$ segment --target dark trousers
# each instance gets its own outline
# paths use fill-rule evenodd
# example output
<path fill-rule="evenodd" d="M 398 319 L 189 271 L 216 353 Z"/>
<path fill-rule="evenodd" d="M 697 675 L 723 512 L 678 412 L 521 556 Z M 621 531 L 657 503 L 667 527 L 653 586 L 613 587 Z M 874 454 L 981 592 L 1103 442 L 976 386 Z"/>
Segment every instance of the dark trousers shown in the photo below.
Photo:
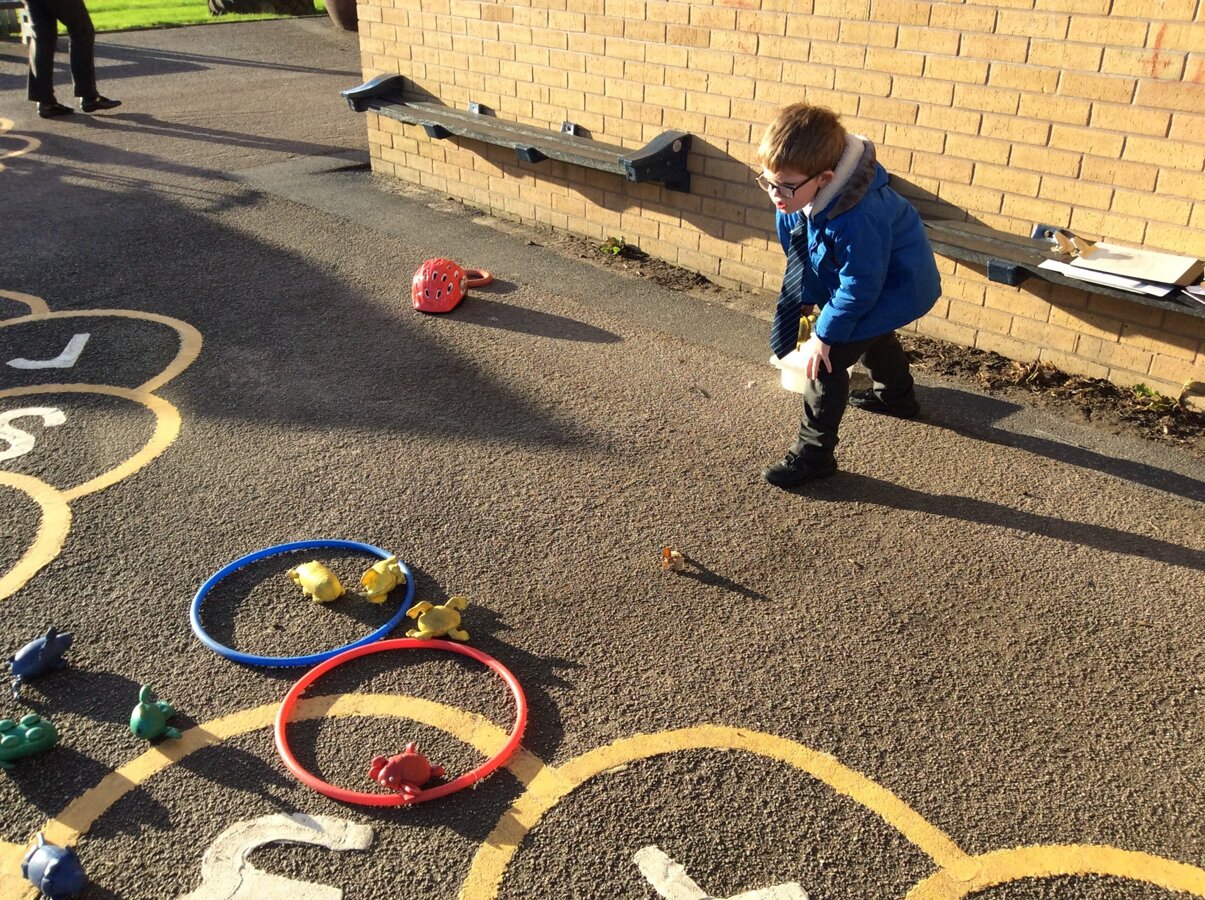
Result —
<path fill-rule="evenodd" d="M 827 372 L 821 364 L 819 377 L 810 381 L 803 395 L 804 412 L 794 452 L 804 457 L 823 458 L 831 457 L 838 442 L 838 429 L 848 403 L 849 393 L 849 368 L 859 360 L 869 370 L 874 383 L 873 391 L 887 405 L 909 405 L 915 401 L 914 384 L 906 355 L 894 332 L 873 338 L 830 346 L 831 372 Z"/>
<path fill-rule="evenodd" d="M 33 34 L 31 42 L 27 96 L 29 100 L 45 103 L 54 102 L 53 69 L 58 40 L 57 23 L 61 22 L 66 26 L 70 40 L 69 57 L 75 96 L 89 98 L 97 96 L 94 62 L 95 29 L 83 0 L 26 0 Z"/>

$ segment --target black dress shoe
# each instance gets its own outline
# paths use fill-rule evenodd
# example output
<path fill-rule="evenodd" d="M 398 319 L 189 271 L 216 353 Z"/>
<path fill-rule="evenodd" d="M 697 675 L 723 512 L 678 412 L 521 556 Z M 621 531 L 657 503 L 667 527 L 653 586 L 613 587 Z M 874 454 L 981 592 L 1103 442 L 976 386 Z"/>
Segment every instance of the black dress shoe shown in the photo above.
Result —
<path fill-rule="evenodd" d="M 41 118 L 51 118 L 73 114 L 72 108 L 55 101 L 47 103 L 38 103 L 38 113 Z"/>
<path fill-rule="evenodd" d="M 811 457 L 799 455 L 792 451 L 788 451 L 782 460 L 763 469 L 761 474 L 764 480 L 775 486 L 785 488 L 797 486 L 811 480 L 829 476 L 835 473 L 838 468 L 835 459 L 831 456 Z"/>
<path fill-rule="evenodd" d="M 83 112 L 90 113 L 98 111 L 113 109 L 121 105 L 121 101 L 107 98 L 99 95 L 91 98 L 81 98 L 80 103 L 80 107 Z"/>
<path fill-rule="evenodd" d="M 907 403 L 899 404 L 890 404 L 886 403 L 870 389 L 850 392 L 849 405 L 853 406 L 866 411 L 906 419 L 916 418 L 920 411 L 920 404 L 914 399 Z"/>

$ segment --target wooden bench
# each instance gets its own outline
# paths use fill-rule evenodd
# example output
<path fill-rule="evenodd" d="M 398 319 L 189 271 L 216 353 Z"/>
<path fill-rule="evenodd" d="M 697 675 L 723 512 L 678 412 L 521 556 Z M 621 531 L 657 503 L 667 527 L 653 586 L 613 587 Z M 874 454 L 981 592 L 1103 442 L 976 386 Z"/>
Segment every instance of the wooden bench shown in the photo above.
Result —
<path fill-rule="evenodd" d="M 19 33 L 22 43 L 28 44 L 32 37 L 32 32 L 27 11 L 23 0 L 0 0 L 0 36 Z"/>
<path fill-rule="evenodd" d="M 633 150 L 578 136 L 574 125 L 567 123 L 558 131 L 499 120 L 474 103 L 465 112 L 437 103 L 405 98 L 405 78 L 397 75 L 382 75 L 356 87 L 340 91 L 353 111 L 371 111 L 403 122 L 422 126 L 430 138 L 443 139 L 454 135 L 514 149 L 521 161 L 535 163 L 548 159 L 621 175 L 634 182 L 662 183 L 670 190 L 689 192 L 691 176 L 687 170 L 687 157 L 692 135 L 679 131 L 668 131 L 658 136 L 641 149 Z"/>
<path fill-rule="evenodd" d="M 949 220 L 929 219 L 924 222 L 932 248 L 936 253 L 960 261 L 985 266 L 989 280 L 1016 287 L 1031 277 L 1093 293 L 1205 318 L 1205 306 L 1186 297 L 1178 290 L 1163 298 L 1126 291 L 1069 277 L 1038 266 L 1045 260 L 1065 261 L 1049 240 L 1016 235 L 974 223 Z"/>

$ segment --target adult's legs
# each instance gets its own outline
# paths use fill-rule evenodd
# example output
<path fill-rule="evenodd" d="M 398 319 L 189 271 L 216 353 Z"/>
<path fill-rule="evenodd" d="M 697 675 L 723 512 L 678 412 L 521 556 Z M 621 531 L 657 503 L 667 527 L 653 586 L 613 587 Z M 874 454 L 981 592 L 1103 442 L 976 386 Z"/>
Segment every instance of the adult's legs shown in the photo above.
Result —
<path fill-rule="evenodd" d="M 67 27 L 70 43 L 70 66 L 73 80 L 74 96 L 81 98 L 92 98 L 98 95 L 96 81 L 94 55 L 95 29 L 86 6 L 83 0 L 49 0 L 55 8 L 56 17 Z"/>
<path fill-rule="evenodd" d="M 29 70 L 27 82 L 27 99 L 42 104 L 51 104 L 55 102 L 53 79 L 54 60 L 57 47 L 57 20 L 48 0 L 28 0 L 27 4 L 29 13 L 32 36 L 29 47 Z"/>

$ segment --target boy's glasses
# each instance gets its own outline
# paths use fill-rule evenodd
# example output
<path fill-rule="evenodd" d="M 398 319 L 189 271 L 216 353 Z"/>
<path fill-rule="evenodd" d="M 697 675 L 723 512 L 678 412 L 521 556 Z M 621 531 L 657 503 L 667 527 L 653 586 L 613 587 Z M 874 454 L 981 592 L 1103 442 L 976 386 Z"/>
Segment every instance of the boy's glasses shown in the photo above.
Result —
<path fill-rule="evenodd" d="M 780 184 L 773 182 L 761 175 L 758 175 L 755 180 L 759 187 L 768 192 L 774 192 L 784 199 L 792 199 L 796 191 L 815 179 L 819 175 L 814 175 L 794 185 Z"/>

